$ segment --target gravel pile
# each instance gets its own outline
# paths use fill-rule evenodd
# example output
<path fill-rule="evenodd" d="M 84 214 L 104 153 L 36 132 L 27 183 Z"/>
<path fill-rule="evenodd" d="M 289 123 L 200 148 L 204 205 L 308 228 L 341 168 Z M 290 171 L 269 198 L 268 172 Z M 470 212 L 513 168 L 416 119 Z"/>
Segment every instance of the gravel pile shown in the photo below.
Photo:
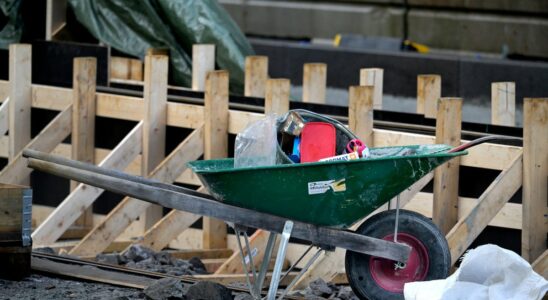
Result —
<path fill-rule="evenodd" d="M 199 258 L 193 258 L 189 260 L 185 260 L 173 258 L 168 252 L 164 251 L 156 252 L 151 249 L 138 245 L 132 245 L 128 250 L 122 254 L 113 253 L 109 254 L 100 254 L 95 257 L 98 262 L 120 265 L 130 268 L 140 269 L 176 276 L 188 275 L 207 274 L 205 266 Z"/>
<path fill-rule="evenodd" d="M 321 278 L 312 282 L 305 290 L 299 291 L 292 293 L 292 295 L 304 297 L 305 299 L 318 300 L 322 300 L 326 299 L 333 300 L 360 300 L 354 293 L 349 286 L 338 286 L 332 283 L 327 283 Z"/>

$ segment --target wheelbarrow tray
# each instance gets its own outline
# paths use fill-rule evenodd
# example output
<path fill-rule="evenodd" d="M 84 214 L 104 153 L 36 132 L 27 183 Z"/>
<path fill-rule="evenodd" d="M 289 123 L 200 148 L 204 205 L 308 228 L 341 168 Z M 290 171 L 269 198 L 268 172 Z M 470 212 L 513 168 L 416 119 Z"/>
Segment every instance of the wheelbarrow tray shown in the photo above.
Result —
<path fill-rule="evenodd" d="M 261 167 L 234 168 L 234 159 L 205 160 L 190 162 L 189 165 L 216 200 L 229 204 L 320 226 L 343 228 L 349 227 L 403 191 L 438 166 L 457 156 L 464 155 L 466 151 L 446 153 L 451 147 L 447 145 L 412 145 L 408 146 L 373 148 L 369 158 L 349 161 L 323 162 L 278 165 Z"/>

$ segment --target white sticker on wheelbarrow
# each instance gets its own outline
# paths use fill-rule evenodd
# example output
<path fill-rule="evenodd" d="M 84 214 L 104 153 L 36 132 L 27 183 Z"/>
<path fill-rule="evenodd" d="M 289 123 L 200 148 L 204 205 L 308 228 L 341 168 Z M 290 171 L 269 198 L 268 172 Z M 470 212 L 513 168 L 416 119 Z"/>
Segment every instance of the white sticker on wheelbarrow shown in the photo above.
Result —
<path fill-rule="evenodd" d="M 341 192 L 346 191 L 346 189 L 345 178 L 338 180 L 331 180 L 311 182 L 308 183 L 308 193 L 309 195 L 320 194 L 326 193 L 329 189 L 332 189 L 334 193 L 335 192 Z"/>

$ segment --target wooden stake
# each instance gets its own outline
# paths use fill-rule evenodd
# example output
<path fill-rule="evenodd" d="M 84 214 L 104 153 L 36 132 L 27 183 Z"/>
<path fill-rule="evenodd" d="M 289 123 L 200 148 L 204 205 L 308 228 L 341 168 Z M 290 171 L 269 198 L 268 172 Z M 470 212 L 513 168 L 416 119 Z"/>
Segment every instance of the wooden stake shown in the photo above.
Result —
<path fill-rule="evenodd" d="M 522 206 L 523 212 L 522 247 L 521 254 L 527 261 L 532 262 L 546 250 L 546 235 L 548 231 L 548 211 L 547 207 L 548 193 L 548 106 L 548 98 L 524 98 L 523 153 L 523 189 Z"/>
<path fill-rule="evenodd" d="M 327 69 L 327 65 L 323 63 L 308 63 L 304 64 L 303 77 L 303 102 L 322 103 L 326 103 L 326 91 Z"/>
<path fill-rule="evenodd" d="M 417 113 L 423 115 L 428 118 L 436 118 L 437 114 L 437 102 L 441 97 L 441 75 L 417 75 Z"/>
<path fill-rule="evenodd" d="M 443 233 L 448 233 L 458 220 L 458 194 L 459 168 L 460 162 L 459 158 L 455 158 L 435 169 L 434 174 L 434 192 L 433 215 L 433 220 Z M 461 134 L 461 122 L 462 98 L 441 98 L 438 102 L 438 107 L 436 127 L 436 143 L 441 144 L 447 144 L 452 146 L 456 146 L 460 144 Z"/>
<path fill-rule="evenodd" d="M 165 146 L 167 115 L 167 91 L 168 69 L 168 57 L 163 55 L 150 55 L 145 57 L 145 74 L 144 97 L 145 110 L 144 115 L 143 138 L 142 157 L 141 172 L 142 176 L 146 176 L 165 158 Z M 153 204 L 139 221 L 141 229 L 144 232 L 162 218 L 162 207 Z"/>
<path fill-rule="evenodd" d="M 13 161 L 18 154 L 31 140 L 31 109 L 32 101 L 31 78 L 31 70 L 32 46 L 28 44 L 11 44 L 9 47 L 9 72 L 10 88 L 9 115 L 8 119 L 9 125 L 9 144 L 8 148 L 9 162 Z M 25 183 L 29 180 L 25 178 Z"/>
<path fill-rule="evenodd" d="M 351 86 L 349 89 L 349 128 L 369 147 L 373 147 L 373 102 L 374 86 Z"/>
<path fill-rule="evenodd" d="M 228 99 L 229 73 L 226 71 L 214 71 L 208 73 L 206 79 L 204 106 L 205 107 L 204 116 L 205 123 L 204 146 L 204 159 L 222 158 L 228 156 Z M 203 217 L 203 249 L 227 248 L 226 233 L 226 225 L 223 221 L 211 218 Z"/>
<path fill-rule="evenodd" d="M 96 58 L 92 57 L 85 57 L 83 58 L 75 58 L 73 62 L 73 99 L 72 122 L 72 128 L 71 139 L 72 149 L 71 153 L 72 159 L 94 164 L 95 138 L 95 105 L 96 73 L 97 65 Z M 93 210 L 90 206 L 76 222 L 75 224 L 80 226 L 89 227 L 93 227 Z M 79 183 L 71 180 L 71 191 L 73 191 Z"/>
<path fill-rule="evenodd" d="M 365 68 L 360 70 L 360 86 L 374 86 L 373 99 L 373 107 L 378 110 L 382 109 L 383 95 L 383 74 L 384 70 L 380 68 Z"/>
<path fill-rule="evenodd" d="M 265 100 L 265 113 L 275 113 L 279 115 L 285 114 L 289 109 L 290 80 L 286 79 L 268 79 L 266 83 Z"/>
<path fill-rule="evenodd" d="M 249 56 L 245 58 L 245 77 L 244 96 L 249 97 L 259 97 L 261 98 L 265 96 L 265 85 L 268 78 L 268 57 L 264 56 Z"/>
<path fill-rule="evenodd" d="M 192 90 L 199 91 L 203 91 L 205 86 L 205 80 L 207 73 L 215 69 L 215 45 L 211 44 L 194 44 L 192 50 Z"/>
<path fill-rule="evenodd" d="M 497 82 L 491 84 L 491 96 L 492 100 L 491 104 L 491 121 L 493 125 L 515 126 L 515 82 Z"/>

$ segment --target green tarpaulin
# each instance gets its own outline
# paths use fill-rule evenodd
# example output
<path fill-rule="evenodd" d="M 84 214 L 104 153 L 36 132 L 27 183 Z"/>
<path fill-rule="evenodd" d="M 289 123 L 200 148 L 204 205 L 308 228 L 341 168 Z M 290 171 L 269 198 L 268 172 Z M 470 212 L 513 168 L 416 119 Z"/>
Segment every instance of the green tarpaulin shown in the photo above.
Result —
<path fill-rule="evenodd" d="M 22 34 L 22 20 L 19 9 L 21 4 L 21 0 L 0 0 L 0 48 L 4 49 L 8 49 L 10 44 L 19 42 Z"/>
<path fill-rule="evenodd" d="M 168 48 L 170 57 L 170 78 L 176 85 L 191 86 L 191 60 L 192 44 L 207 43 L 216 44 L 216 60 L 217 68 L 229 71 L 231 91 L 240 93 L 243 89 L 244 71 L 244 60 L 246 56 L 253 54 L 253 50 L 242 33 L 224 9 L 214 0 L 142 0 L 138 1 L 128 0 L 68 0 L 77 18 L 96 38 L 122 52 L 143 58 L 148 48 Z"/>

